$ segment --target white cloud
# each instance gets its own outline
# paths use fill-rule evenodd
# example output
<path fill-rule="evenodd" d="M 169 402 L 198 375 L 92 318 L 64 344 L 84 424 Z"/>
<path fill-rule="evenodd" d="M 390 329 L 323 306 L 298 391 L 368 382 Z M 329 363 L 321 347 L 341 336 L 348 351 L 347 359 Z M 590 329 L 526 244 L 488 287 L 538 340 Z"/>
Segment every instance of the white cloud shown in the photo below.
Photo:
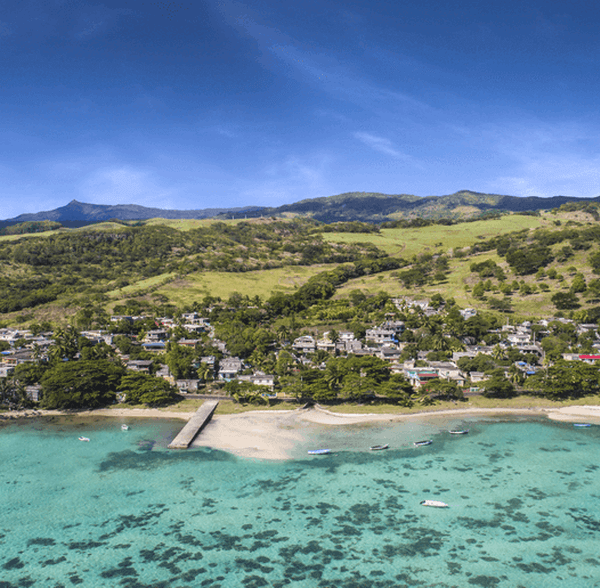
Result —
<path fill-rule="evenodd" d="M 327 178 L 332 157 L 325 153 L 317 153 L 303 158 L 292 155 L 283 160 L 272 163 L 261 170 L 256 181 L 241 190 L 241 203 L 270 206 L 277 206 L 302 199 L 333 194 L 334 190 L 329 184 Z"/>
<path fill-rule="evenodd" d="M 109 204 L 129 204 L 133 203 L 164 208 L 168 207 L 175 191 L 171 188 L 163 188 L 153 174 L 146 170 L 127 165 L 104 167 L 94 171 L 86 176 L 79 185 L 80 198 L 87 202 Z"/>
<path fill-rule="evenodd" d="M 423 165 L 411 156 L 404 153 L 397 149 L 389 139 L 369 133 L 363 132 L 355 132 L 354 137 L 375 151 L 382 153 L 395 159 L 403 161 L 416 167 L 422 169 Z"/>
<path fill-rule="evenodd" d="M 503 165 L 503 172 L 486 184 L 490 190 L 526 196 L 533 195 L 546 197 L 560 195 L 583 197 L 592 197 L 600 194 L 600 149 L 597 142 L 597 133 L 590 124 L 584 125 L 573 121 L 554 123 L 535 121 L 523 121 L 504 127 L 490 127 L 484 130 L 482 136 L 489 143 L 491 148 L 506 161 Z"/>

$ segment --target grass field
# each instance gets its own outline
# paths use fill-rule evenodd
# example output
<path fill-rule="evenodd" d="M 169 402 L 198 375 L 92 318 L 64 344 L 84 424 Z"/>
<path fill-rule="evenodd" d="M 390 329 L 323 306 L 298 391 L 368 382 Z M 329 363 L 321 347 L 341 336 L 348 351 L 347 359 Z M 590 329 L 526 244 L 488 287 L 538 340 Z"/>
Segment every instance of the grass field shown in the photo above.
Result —
<path fill-rule="evenodd" d="M 177 305 L 186 305 L 207 295 L 217 296 L 225 300 L 235 292 L 252 297 L 259 295 L 264 300 L 277 291 L 288 293 L 303 285 L 309 278 L 318 273 L 336 267 L 336 265 L 317 265 L 313 266 L 290 266 L 268 270 L 234 273 L 209 271 L 201 273 L 190 274 L 182 279 L 178 279 L 158 288 L 156 292 L 166 296 Z"/>
<path fill-rule="evenodd" d="M 542 218 L 532 216 L 510 215 L 497 220 L 479 221 L 448 226 L 440 225 L 433 225 L 428 227 L 404 229 L 382 229 L 380 234 L 342 233 L 324 233 L 324 238 L 330 242 L 343 243 L 370 242 L 390 255 L 408 258 L 423 252 L 446 252 L 450 249 L 459 248 L 470 246 L 483 239 L 487 239 L 500 234 L 541 226 Z"/>

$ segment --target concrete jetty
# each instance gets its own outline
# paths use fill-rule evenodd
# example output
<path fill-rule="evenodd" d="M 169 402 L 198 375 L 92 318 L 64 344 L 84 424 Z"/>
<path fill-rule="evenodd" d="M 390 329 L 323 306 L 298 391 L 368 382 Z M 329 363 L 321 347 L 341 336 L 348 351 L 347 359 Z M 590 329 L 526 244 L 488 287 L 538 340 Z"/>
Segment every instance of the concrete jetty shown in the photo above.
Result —
<path fill-rule="evenodd" d="M 218 400 L 206 400 L 199 408 L 175 438 L 168 446 L 171 449 L 187 449 L 194 439 L 211 418 L 219 402 Z"/>

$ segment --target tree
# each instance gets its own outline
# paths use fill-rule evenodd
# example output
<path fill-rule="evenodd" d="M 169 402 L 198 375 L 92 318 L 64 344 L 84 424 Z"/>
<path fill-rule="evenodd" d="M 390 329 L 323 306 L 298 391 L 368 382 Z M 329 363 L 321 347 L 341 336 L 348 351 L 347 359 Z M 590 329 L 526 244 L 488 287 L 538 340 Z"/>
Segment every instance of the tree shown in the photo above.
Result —
<path fill-rule="evenodd" d="M 168 383 L 165 379 L 138 372 L 128 372 L 121 379 L 119 391 L 125 394 L 125 402 L 128 404 L 144 404 L 152 406 L 169 404 L 173 402 L 177 399 L 177 392 L 175 388 Z"/>
<path fill-rule="evenodd" d="M 58 362 L 65 359 L 70 360 L 74 359 L 79 351 L 79 342 L 80 334 L 73 326 L 68 326 L 64 327 L 60 327 L 55 330 L 53 337 L 54 342 L 49 349 L 49 357 L 52 362 Z"/>
<path fill-rule="evenodd" d="M 439 398 L 452 399 L 463 399 L 463 392 L 455 381 L 438 378 L 427 383 L 426 387 L 429 393 L 435 395 Z"/>
<path fill-rule="evenodd" d="M 167 351 L 165 359 L 171 373 L 175 379 L 187 379 L 191 378 L 196 374 L 193 366 L 194 358 L 194 350 L 174 342 L 167 342 Z"/>
<path fill-rule="evenodd" d="M 577 273 L 574 278 L 570 290 L 571 293 L 580 293 L 585 292 L 587 287 L 586 282 L 584 277 L 582 273 Z"/>
<path fill-rule="evenodd" d="M 546 375 L 543 381 L 542 389 L 545 396 L 552 399 L 578 398 L 589 395 L 598 394 L 600 391 L 600 373 L 597 367 L 585 363 L 580 361 L 566 361 L 560 360 L 552 366 L 548 368 Z"/>
<path fill-rule="evenodd" d="M 378 389 L 378 393 L 390 399 L 403 406 L 412 406 L 411 396 L 414 394 L 414 390 L 409 381 L 401 374 L 393 374 L 386 383 L 385 383 Z"/>
<path fill-rule="evenodd" d="M 0 378 L 0 406 L 11 408 L 28 408 L 33 404 L 29 399 L 27 395 L 23 384 L 10 378 Z"/>
<path fill-rule="evenodd" d="M 550 298 L 553 303 L 558 310 L 567 310 L 579 308 L 579 304 L 578 299 L 575 293 L 571 292 L 557 292 Z"/>
<path fill-rule="evenodd" d="M 42 393 L 42 407 L 48 409 L 66 409 L 95 408 L 108 405 L 115 401 L 124 368 L 108 360 L 99 360 L 93 361 L 82 360 L 58 363 L 46 372 L 41 379 Z"/>
<path fill-rule="evenodd" d="M 510 398 L 516 395 L 514 386 L 510 381 L 501 376 L 495 376 L 483 382 L 483 394 L 485 397 L 500 398 Z"/>

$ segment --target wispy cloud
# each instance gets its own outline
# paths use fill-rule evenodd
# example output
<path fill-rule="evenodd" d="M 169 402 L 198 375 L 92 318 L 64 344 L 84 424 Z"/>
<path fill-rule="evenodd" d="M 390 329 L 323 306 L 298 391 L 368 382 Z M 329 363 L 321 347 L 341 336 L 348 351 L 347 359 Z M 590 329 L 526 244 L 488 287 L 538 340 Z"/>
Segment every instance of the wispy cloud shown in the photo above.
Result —
<path fill-rule="evenodd" d="M 107 204 L 121 204 L 138 203 L 146 205 L 163 207 L 167 206 L 174 193 L 173 189 L 163 187 L 153 173 L 147 170 L 128 165 L 117 165 L 98 169 L 85 176 L 81 182 L 79 188 L 82 199 L 88 202 L 99 202 Z"/>
<path fill-rule="evenodd" d="M 306 198 L 329 195 L 333 189 L 327 179 L 332 158 L 330 154 L 324 153 L 318 153 L 303 157 L 291 155 L 282 160 L 273 162 L 265 167 L 258 173 L 253 183 L 246 183 L 246 187 L 241 190 L 242 199 L 245 204 L 252 204 L 277 206 Z"/>
<path fill-rule="evenodd" d="M 494 190 L 502 189 L 506 192 L 524 196 L 533 195 L 544 196 L 565 195 L 583 197 L 592 197 L 600 194 L 600 151 L 590 146 L 596 145 L 597 132 L 588 120 L 586 125 L 573 121 L 552 123 L 528 120 L 515 122 L 504 127 L 490 127 L 482 131 L 482 137 L 488 141 L 490 148 L 508 162 L 504 166 L 504 171 L 487 184 Z"/>
<path fill-rule="evenodd" d="M 391 157 L 395 159 L 400 160 L 420 168 L 424 168 L 422 164 L 411 156 L 404 153 L 395 147 L 393 143 L 388 139 L 374 134 L 363 132 L 355 132 L 354 137 L 372 149 L 383 154 Z"/>

